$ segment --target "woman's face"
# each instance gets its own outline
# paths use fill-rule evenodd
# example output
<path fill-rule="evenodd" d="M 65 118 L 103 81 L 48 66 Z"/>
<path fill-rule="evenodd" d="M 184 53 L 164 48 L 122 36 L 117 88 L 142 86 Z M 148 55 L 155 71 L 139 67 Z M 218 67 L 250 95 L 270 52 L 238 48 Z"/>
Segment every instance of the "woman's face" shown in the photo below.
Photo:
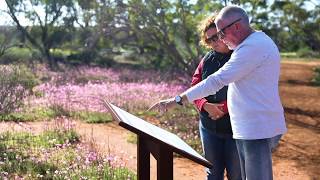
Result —
<path fill-rule="evenodd" d="M 215 28 L 210 28 L 206 31 L 205 36 L 206 34 L 206 43 L 213 49 L 218 52 L 222 53 L 226 53 L 230 51 L 226 45 L 226 44 L 222 43 L 224 42 L 218 38 L 217 33 L 217 29 Z"/>

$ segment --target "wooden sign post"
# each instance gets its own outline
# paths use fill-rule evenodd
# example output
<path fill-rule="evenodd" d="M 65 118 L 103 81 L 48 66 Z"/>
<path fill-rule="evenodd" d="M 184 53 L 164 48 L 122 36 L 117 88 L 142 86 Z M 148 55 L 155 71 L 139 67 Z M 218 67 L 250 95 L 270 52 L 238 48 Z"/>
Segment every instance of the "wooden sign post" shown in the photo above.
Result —
<path fill-rule="evenodd" d="M 119 125 L 132 132 L 136 134 L 138 139 L 137 148 L 137 175 L 139 180 L 150 180 L 150 153 L 154 156 L 157 162 L 157 180 L 173 180 L 173 151 L 197 163 L 210 168 L 212 167 L 212 164 L 199 154 L 187 144 L 177 136 L 174 134 L 164 130 L 133 115 L 123 110 L 118 107 L 111 104 L 112 103 L 105 102 L 105 106 L 109 111 L 114 119 L 116 119 L 119 123 Z"/>

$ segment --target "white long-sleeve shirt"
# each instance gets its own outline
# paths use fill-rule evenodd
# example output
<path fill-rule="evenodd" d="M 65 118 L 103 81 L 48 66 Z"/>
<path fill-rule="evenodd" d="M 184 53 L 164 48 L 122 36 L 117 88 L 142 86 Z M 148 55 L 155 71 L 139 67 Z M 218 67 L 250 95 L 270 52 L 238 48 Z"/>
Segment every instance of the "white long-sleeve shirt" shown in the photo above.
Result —
<path fill-rule="evenodd" d="M 279 51 L 272 39 L 262 32 L 255 32 L 250 35 L 240 44 L 236 47 L 229 61 L 218 71 L 210 76 L 206 79 L 186 91 L 186 95 L 189 102 L 214 94 L 225 85 L 229 85 L 227 99 L 233 134 L 234 139 L 260 139 L 273 137 L 280 134 L 283 134 L 287 131 L 284 117 L 284 113 L 279 94 L 278 85 L 280 70 L 280 56 Z"/>

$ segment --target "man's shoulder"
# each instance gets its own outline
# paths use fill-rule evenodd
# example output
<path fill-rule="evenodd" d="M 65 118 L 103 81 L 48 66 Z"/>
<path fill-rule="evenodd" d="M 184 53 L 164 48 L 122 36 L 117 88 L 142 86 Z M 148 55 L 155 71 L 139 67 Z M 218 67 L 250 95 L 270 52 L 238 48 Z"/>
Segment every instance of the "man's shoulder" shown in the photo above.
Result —
<path fill-rule="evenodd" d="M 262 49 L 266 50 L 274 46 L 276 46 L 274 42 L 268 35 L 261 31 L 258 31 L 254 32 L 245 39 L 237 48 L 238 49 L 246 47 L 245 48 L 253 49 L 257 50 Z"/>
<path fill-rule="evenodd" d="M 272 44 L 274 43 L 272 39 L 265 33 L 262 31 L 256 31 L 250 35 L 247 39 L 248 41 L 246 42 L 250 43 L 250 42 L 255 44 L 260 43 L 258 44 L 262 44 L 266 43 L 267 44 L 272 43 Z"/>

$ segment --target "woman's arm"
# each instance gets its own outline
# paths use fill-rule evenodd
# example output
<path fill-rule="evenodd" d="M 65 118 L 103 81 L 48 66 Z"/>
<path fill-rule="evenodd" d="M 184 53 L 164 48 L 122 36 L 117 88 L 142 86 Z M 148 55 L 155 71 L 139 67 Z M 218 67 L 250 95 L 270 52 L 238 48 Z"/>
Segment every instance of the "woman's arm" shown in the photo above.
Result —
<path fill-rule="evenodd" d="M 191 86 L 193 86 L 202 81 L 202 75 L 204 60 L 204 58 L 203 58 L 198 65 L 198 66 L 194 73 L 192 77 Z M 203 111 L 204 110 L 203 108 L 204 104 L 208 101 L 204 98 L 202 98 L 200 99 L 194 100 L 193 102 L 196 107 L 199 111 Z"/>

